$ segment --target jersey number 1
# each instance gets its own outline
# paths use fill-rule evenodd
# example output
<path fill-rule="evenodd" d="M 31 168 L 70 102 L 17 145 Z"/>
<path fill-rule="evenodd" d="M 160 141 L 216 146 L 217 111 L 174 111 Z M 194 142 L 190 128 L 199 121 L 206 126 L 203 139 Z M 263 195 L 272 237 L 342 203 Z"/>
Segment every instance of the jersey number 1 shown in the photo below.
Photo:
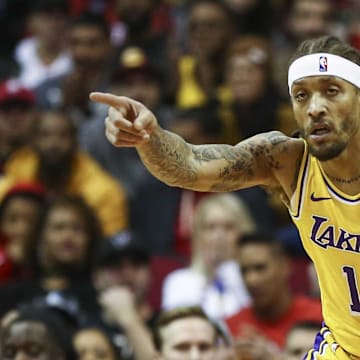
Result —
<path fill-rule="evenodd" d="M 351 301 L 350 307 L 352 312 L 360 313 L 360 305 L 359 292 L 356 279 L 355 272 L 354 268 L 349 266 L 343 266 L 343 271 L 347 279 L 347 280 L 349 286 Z"/>

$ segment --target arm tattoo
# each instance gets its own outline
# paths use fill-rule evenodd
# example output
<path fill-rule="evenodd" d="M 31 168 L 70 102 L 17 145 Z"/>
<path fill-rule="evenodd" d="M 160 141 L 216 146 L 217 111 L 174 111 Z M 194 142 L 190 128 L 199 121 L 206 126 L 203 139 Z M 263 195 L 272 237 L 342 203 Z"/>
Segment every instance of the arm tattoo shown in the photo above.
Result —
<path fill-rule="evenodd" d="M 258 176 L 260 183 L 259 168 L 278 169 L 281 165 L 274 155 L 274 149 L 281 146 L 286 152 L 286 143 L 287 137 L 279 132 L 266 133 L 240 143 L 236 146 L 215 144 L 209 145 L 190 145 L 175 134 L 164 131 L 159 131 L 151 135 L 150 148 L 140 153 L 143 162 L 152 173 L 163 181 L 170 185 L 193 188 L 198 180 L 202 169 L 207 166 L 213 166 L 207 181 L 208 189 L 201 190 L 222 191 L 232 191 L 243 187 L 255 185 Z"/>
<path fill-rule="evenodd" d="M 196 182 L 197 178 L 196 169 L 192 167 L 191 162 L 187 161 L 191 152 L 187 143 L 178 136 L 165 130 L 164 131 L 153 133 L 150 138 L 150 143 L 151 151 L 141 152 L 140 155 L 145 165 L 152 173 L 163 181 L 170 185 L 178 186 L 191 187 Z"/>
<path fill-rule="evenodd" d="M 236 190 L 243 186 L 240 184 L 249 184 L 256 180 L 256 173 L 255 166 L 259 167 L 258 163 L 262 162 L 269 171 L 273 169 L 279 169 L 281 165 L 274 155 L 275 151 L 274 150 L 280 146 L 282 147 L 281 151 L 286 151 L 286 142 L 288 137 L 277 131 L 262 134 L 256 138 L 240 144 L 234 147 L 230 147 L 228 151 L 231 154 L 224 158 L 227 162 L 226 166 L 220 169 L 219 178 L 220 181 L 213 184 L 211 190 L 216 191 L 229 191 Z M 259 180 L 258 185 L 260 185 L 260 178 Z"/>

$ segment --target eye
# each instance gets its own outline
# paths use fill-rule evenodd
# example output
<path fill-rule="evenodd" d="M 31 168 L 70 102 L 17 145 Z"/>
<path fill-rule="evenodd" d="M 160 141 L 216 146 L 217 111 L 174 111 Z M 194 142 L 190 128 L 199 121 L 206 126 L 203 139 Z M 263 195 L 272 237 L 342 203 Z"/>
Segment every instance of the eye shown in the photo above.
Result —
<path fill-rule="evenodd" d="M 174 346 L 174 348 L 178 351 L 184 352 L 189 351 L 189 350 L 191 347 L 191 345 L 187 343 L 179 343 Z"/>
<path fill-rule="evenodd" d="M 199 343 L 199 348 L 200 352 L 206 352 L 211 350 L 213 346 L 211 343 L 201 343 L 200 345 Z"/>
<path fill-rule="evenodd" d="M 328 96 L 335 96 L 339 93 L 339 89 L 336 87 L 332 86 L 332 87 L 327 88 L 326 92 Z"/>
<path fill-rule="evenodd" d="M 305 101 L 307 96 L 305 92 L 303 91 L 299 91 L 294 94 L 294 98 L 297 102 L 301 102 Z"/>

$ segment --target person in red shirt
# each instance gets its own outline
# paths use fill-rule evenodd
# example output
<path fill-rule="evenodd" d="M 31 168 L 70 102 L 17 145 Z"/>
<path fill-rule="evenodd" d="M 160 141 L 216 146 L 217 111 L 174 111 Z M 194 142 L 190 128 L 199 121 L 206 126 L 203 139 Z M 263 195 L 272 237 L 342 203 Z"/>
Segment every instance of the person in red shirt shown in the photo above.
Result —
<path fill-rule="evenodd" d="M 265 233 L 254 233 L 242 237 L 238 245 L 237 258 L 241 268 L 244 281 L 252 300 L 252 304 L 226 320 L 227 325 L 236 345 L 240 360 L 276 359 L 284 348 L 287 333 L 298 321 L 311 321 L 322 322 L 321 304 L 319 300 L 302 295 L 293 295 L 289 283 L 291 268 L 289 260 L 280 242 L 275 238 Z"/>

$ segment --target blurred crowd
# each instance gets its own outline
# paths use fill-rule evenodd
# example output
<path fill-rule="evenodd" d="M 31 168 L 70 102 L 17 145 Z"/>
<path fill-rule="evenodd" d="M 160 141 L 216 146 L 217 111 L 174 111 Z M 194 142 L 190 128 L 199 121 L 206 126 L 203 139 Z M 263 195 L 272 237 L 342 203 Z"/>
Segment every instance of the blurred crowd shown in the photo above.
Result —
<path fill-rule="evenodd" d="M 0 4 L 0 357 L 4 360 L 26 359 L 35 360 L 300 360 L 313 343 L 322 321 L 317 281 L 312 264 L 303 249 L 296 229 L 278 195 L 256 187 L 225 194 L 201 193 L 167 186 L 153 177 L 142 164 L 134 148 L 114 148 L 104 137 L 104 124 L 107 108 L 89 101 L 89 92 L 102 91 L 131 97 L 143 103 L 155 113 L 161 125 L 194 144 L 225 143 L 232 145 L 254 134 L 276 129 L 295 137 L 297 132 L 287 88 L 288 59 L 302 40 L 332 33 L 360 50 L 360 4 L 354 0 L 2 0 Z"/>

